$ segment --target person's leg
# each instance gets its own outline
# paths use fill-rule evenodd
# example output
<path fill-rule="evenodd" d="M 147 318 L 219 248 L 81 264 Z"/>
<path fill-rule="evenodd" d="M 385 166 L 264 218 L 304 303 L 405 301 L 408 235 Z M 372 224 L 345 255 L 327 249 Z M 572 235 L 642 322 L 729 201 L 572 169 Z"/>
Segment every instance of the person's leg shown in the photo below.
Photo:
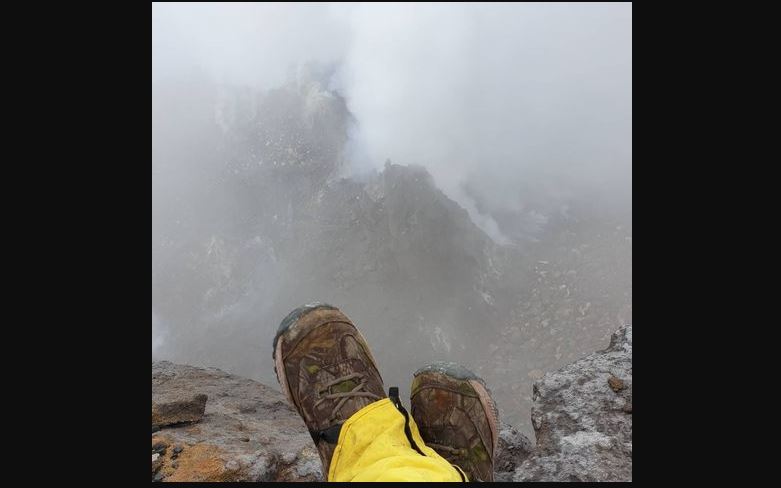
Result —
<path fill-rule="evenodd" d="M 302 417 L 317 447 L 323 466 L 323 473 L 328 481 L 464 481 L 463 473 L 425 445 L 412 419 L 402 407 L 395 388 L 393 398 L 387 398 L 381 377 L 366 341 L 349 319 L 335 307 L 323 304 L 314 304 L 297 308 L 283 320 L 274 339 L 274 358 L 277 377 L 287 398 Z"/>
<path fill-rule="evenodd" d="M 448 461 L 464 470 L 471 481 L 493 481 L 493 463 L 498 440 L 498 412 L 490 393 L 483 380 L 464 367 L 455 363 L 438 362 L 422 368 L 415 373 L 411 388 L 411 413 L 427 446 L 432 448 Z"/>

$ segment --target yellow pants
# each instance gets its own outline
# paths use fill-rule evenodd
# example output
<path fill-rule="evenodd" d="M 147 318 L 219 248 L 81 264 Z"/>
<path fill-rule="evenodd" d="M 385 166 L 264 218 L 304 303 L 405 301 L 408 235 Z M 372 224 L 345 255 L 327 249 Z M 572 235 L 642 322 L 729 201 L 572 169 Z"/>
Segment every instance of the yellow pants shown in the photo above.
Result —
<path fill-rule="evenodd" d="M 412 446 L 405 432 L 405 416 L 388 397 L 366 406 L 354 414 L 343 424 L 331 462 L 327 480 L 339 482 L 370 481 L 466 481 L 466 475 L 459 468 L 452 465 L 433 450 L 425 446 L 414 420 L 409 416 L 408 422 L 411 435 L 422 455 Z"/>

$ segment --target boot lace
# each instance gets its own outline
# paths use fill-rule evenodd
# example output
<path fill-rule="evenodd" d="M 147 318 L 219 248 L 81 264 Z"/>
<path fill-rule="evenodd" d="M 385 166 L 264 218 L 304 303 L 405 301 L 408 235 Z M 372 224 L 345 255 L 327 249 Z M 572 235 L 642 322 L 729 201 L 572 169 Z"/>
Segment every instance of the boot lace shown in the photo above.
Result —
<path fill-rule="evenodd" d="M 438 444 L 431 442 L 426 442 L 426 446 L 430 447 L 436 450 L 444 451 L 458 456 L 462 456 L 466 454 L 466 449 L 460 448 L 454 448 L 450 446 Z"/>
<path fill-rule="evenodd" d="M 379 400 L 381 397 L 364 389 L 366 385 L 364 373 L 356 372 L 335 379 L 323 385 L 318 394 L 324 395 L 314 403 L 315 407 L 327 400 L 339 399 L 333 409 L 329 420 L 332 421 L 336 419 L 338 410 L 351 398 L 356 397 L 366 397 Z M 358 384 L 352 390 L 345 392 L 330 393 L 330 388 L 346 381 L 358 379 Z"/>

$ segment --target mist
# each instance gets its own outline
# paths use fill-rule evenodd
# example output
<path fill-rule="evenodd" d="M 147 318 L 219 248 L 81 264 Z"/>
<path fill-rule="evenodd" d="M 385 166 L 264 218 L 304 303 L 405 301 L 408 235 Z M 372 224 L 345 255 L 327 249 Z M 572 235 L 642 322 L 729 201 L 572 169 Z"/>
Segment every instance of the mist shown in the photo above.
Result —
<path fill-rule="evenodd" d="M 152 4 L 153 358 L 222 368 L 276 386 L 270 359 L 273 330 L 290 309 L 320 299 L 342 308 L 364 332 L 377 355 L 386 384 L 406 387 L 414 366 L 438 359 L 461 360 L 505 393 L 497 400 L 504 416 L 527 430 L 531 378 L 600 346 L 612 330 L 631 319 L 632 3 L 414 4 Z"/>
<path fill-rule="evenodd" d="M 360 6 L 350 16 L 353 35 L 343 71 L 349 108 L 361 123 L 359 137 L 370 163 L 390 159 L 420 163 L 427 167 L 448 195 L 471 208 L 462 187 L 469 181 L 496 206 L 517 209 L 524 203 L 520 186 L 530 181 L 557 189 L 555 193 L 590 192 L 618 197 L 611 203 L 626 203 L 631 185 L 631 4 L 475 4 L 429 4 L 415 5 L 384 4 Z M 547 190 L 545 198 L 557 198 Z"/>

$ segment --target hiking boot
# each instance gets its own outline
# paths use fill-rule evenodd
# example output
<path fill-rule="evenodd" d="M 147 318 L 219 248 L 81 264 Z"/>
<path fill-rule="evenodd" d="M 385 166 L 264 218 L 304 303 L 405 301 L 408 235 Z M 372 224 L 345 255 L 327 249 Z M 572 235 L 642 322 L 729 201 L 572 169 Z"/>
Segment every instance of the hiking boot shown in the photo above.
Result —
<path fill-rule="evenodd" d="M 316 303 L 297 308 L 282 321 L 274 339 L 274 351 L 275 373 L 284 393 L 303 419 L 317 447 L 323 466 L 323 477 L 327 479 L 331 459 L 338 440 L 341 425 L 358 410 L 378 400 L 386 398 L 382 379 L 365 339 L 347 317 L 335 307 L 326 304 Z"/>
<path fill-rule="evenodd" d="M 463 469 L 470 481 L 493 481 L 493 462 L 498 440 L 498 413 L 493 400 L 483 380 L 467 369 L 455 363 L 440 362 L 429 365 L 415 372 L 411 388 L 411 413 L 425 443 L 449 462 Z"/>

